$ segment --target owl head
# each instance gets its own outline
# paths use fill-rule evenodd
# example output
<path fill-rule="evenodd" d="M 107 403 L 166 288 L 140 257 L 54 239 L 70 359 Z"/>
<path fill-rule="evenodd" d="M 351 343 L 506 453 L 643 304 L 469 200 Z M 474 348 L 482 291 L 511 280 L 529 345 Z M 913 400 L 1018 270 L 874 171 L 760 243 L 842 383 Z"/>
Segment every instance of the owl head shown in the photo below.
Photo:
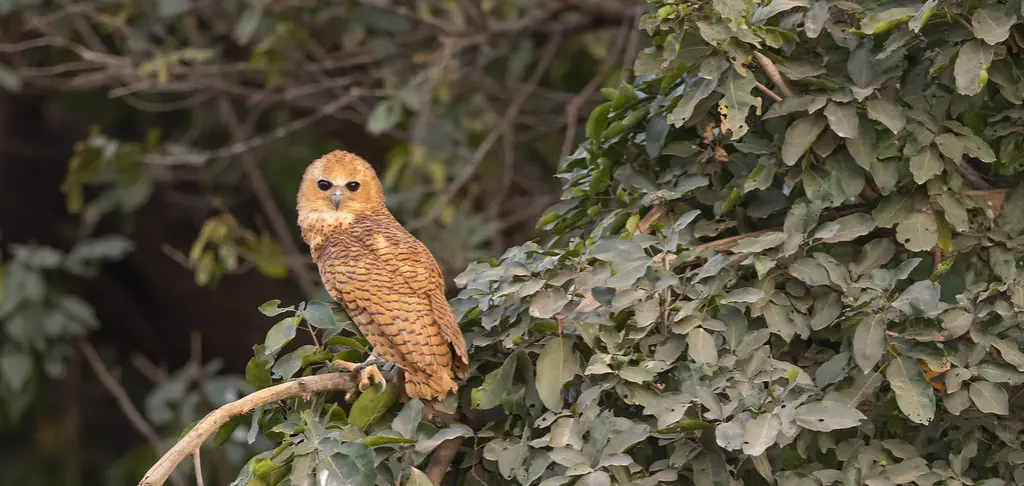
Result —
<path fill-rule="evenodd" d="M 297 198 L 297 208 L 299 215 L 314 213 L 344 213 L 354 215 L 363 214 L 384 208 L 385 201 L 381 184 L 372 166 L 359 156 L 348 152 L 336 150 L 322 156 L 314 161 L 307 167 L 300 185 Z"/>

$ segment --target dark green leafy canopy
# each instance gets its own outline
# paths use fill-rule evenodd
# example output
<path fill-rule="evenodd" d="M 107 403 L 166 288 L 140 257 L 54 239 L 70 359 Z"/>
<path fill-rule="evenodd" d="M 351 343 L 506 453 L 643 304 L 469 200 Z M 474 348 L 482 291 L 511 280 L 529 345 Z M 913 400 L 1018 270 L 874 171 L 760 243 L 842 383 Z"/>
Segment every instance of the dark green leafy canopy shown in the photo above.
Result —
<path fill-rule="evenodd" d="M 636 59 L 633 80 L 602 92 L 610 99 L 589 116 L 585 141 L 561 163 L 562 198 L 539 223 L 545 238 L 507 250 L 500 258 L 473 264 L 454 280 L 463 290 L 452 302 L 472 350 L 472 375 L 459 393 L 466 424 L 439 429 L 419 420 L 420 403 L 395 404 L 387 389 L 364 394 L 347 419 L 293 433 L 306 416 L 289 408 L 274 412 L 295 454 L 319 448 L 323 453 L 303 459 L 304 474 L 358 484 L 395 480 L 397 470 L 416 483 L 424 481 L 417 468 L 442 438 L 474 435 L 461 481 L 474 484 L 810 484 L 993 484 L 1024 476 L 1018 387 L 1024 383 L 1021 271 L 1024 197 L 1018 152 L 1024 145 L 1024 67 L 1020 5 L 994 1 L 862 2 L 811 0 L 716 0 L 708 2 L 651 0 L 639 24 L 654 40 Z M 316 303 L 301 309 L 264 309 L 280 320 L 257 355 L 260 365 L 282 374 L 320 372 L 312 359 L 289 367 L 273 354 L 308 324 L 326 336 L 327 355 L 361 357 L 366 349 Z"/>
<path fill-rule="evenodd" d="M 511 249 L 494 262 L 474 264 L 456 280 L 464 290 L 455 301 L 484 384 L 473 391 L 477 406 L 501 407 L 507 431 L 484 446 L 484 469 L 493 477 L 528 484 L 639 482 L 826 484 L 976 482 L 1024 473 L 1013 397 L 1024 370 L 1023 337 L 1017 316 L 1024 308 L 1018 265 L 1024 216 L 1009 205 L 1020 198 L 1018 148 L 1023 146 L 1024 63 L 1020 4 L 996 2 L 856 2 L 715 0 L 710 2 L 652 1 L 640 24 L 655 40 L 637 58 L 632 83 L 607 94 L 616 99 L 591 115 L 589 137 L 562 165 L 563 198 L 541 222 L 550 238 Z"/>

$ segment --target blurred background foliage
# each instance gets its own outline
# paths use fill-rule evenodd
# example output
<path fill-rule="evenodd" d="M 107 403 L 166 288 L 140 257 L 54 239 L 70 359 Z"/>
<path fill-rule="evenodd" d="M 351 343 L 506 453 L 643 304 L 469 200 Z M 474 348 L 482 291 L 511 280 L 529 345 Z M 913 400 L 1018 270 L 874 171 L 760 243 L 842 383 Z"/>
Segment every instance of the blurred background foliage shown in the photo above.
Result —
<path fill-rule="evenodd" d="M 261 342 L 269 325 L 251 310 L 266 300 L 324 298 L 316 273 L 295 228 L 294 195 L 303 169 L 312 159 L 335 148 L 357 152 L 373 162 L 385 184 L 391 211 L 432 249 L 449 279 L 473 261 L 489 258 L 534 236 L 536 219 L 559 198 L 558 161 L 583 139 L 583 119 L 603 100 L 599 89 L 618 86 L 649 39 L 638 29 L 640 3 L 626 0 L 453 0 L 281 1 L 129 0 L 62 1 L 0 0 L 0 299 L 0 484 L 47 485 L 132 484 L 184 427 L 213 408 L 251 391 L 241 374 L 253 343 Z M 206 454 L 208 471 L 219 485 L 234 477 L 242 463 L 268 444 L 246 440 L 251 430 L 244 424 L 216 441 L 226 445 Z"/>

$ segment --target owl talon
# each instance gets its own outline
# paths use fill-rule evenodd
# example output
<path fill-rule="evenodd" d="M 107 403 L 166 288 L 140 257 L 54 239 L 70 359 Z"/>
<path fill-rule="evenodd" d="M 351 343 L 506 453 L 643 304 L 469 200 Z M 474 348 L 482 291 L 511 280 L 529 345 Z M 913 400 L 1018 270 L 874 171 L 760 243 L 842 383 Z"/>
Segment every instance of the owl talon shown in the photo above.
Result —
<path fill-rule="evenodd" d="M 333 368 L 350 372 L 357 373 L 358 377 L 358 388 L 361 393 L 376 383 L 386 386 L 387 382 L 377 366 L 384 361 L 379 358 L 372 356 L 362 363 L 356 363 L 339 360 L 335 360 L 332 364 Z M 345 397 L 346 401 L 351 397 L 351 390 Z"/>
<path fill-rule="evenodd" d="M 359 377 L 359 382 L 358 387 L 361 392 L 366 390 L 375 383 L 378 383 L 386 387 L 386 380 L 376 365 L 372 365 L 358 371 Z"/>

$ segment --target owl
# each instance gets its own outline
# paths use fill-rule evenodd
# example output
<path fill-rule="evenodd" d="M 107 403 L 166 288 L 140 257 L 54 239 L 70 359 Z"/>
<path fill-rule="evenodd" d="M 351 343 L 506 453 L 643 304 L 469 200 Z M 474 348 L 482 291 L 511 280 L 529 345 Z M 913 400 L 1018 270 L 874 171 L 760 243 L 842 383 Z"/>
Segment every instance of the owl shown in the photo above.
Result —
<path fill-rule="evenodd" d="M 411 398 L 441 400 L 458 389 L 456 378 L 466 378 L 469 362 L 464 339 L 444 294 L 444 280 L 438 264 L 426 246 L 404 229 L 386 208 L 382 186 L 372 166 L 358 156 L 344 151 L 333 151 L 312 162 L 305 171 L 297 196 L 298 223 L 327 292 L 340 303 L 373 348 L 371 355 L 364 363 L 334 362 L 335 368 L 358 373 L 360 391 L 375 383 L 383 383 L 384 379 L 377 366 L 385 359 L 403 370 L 406 394 Z"/>

